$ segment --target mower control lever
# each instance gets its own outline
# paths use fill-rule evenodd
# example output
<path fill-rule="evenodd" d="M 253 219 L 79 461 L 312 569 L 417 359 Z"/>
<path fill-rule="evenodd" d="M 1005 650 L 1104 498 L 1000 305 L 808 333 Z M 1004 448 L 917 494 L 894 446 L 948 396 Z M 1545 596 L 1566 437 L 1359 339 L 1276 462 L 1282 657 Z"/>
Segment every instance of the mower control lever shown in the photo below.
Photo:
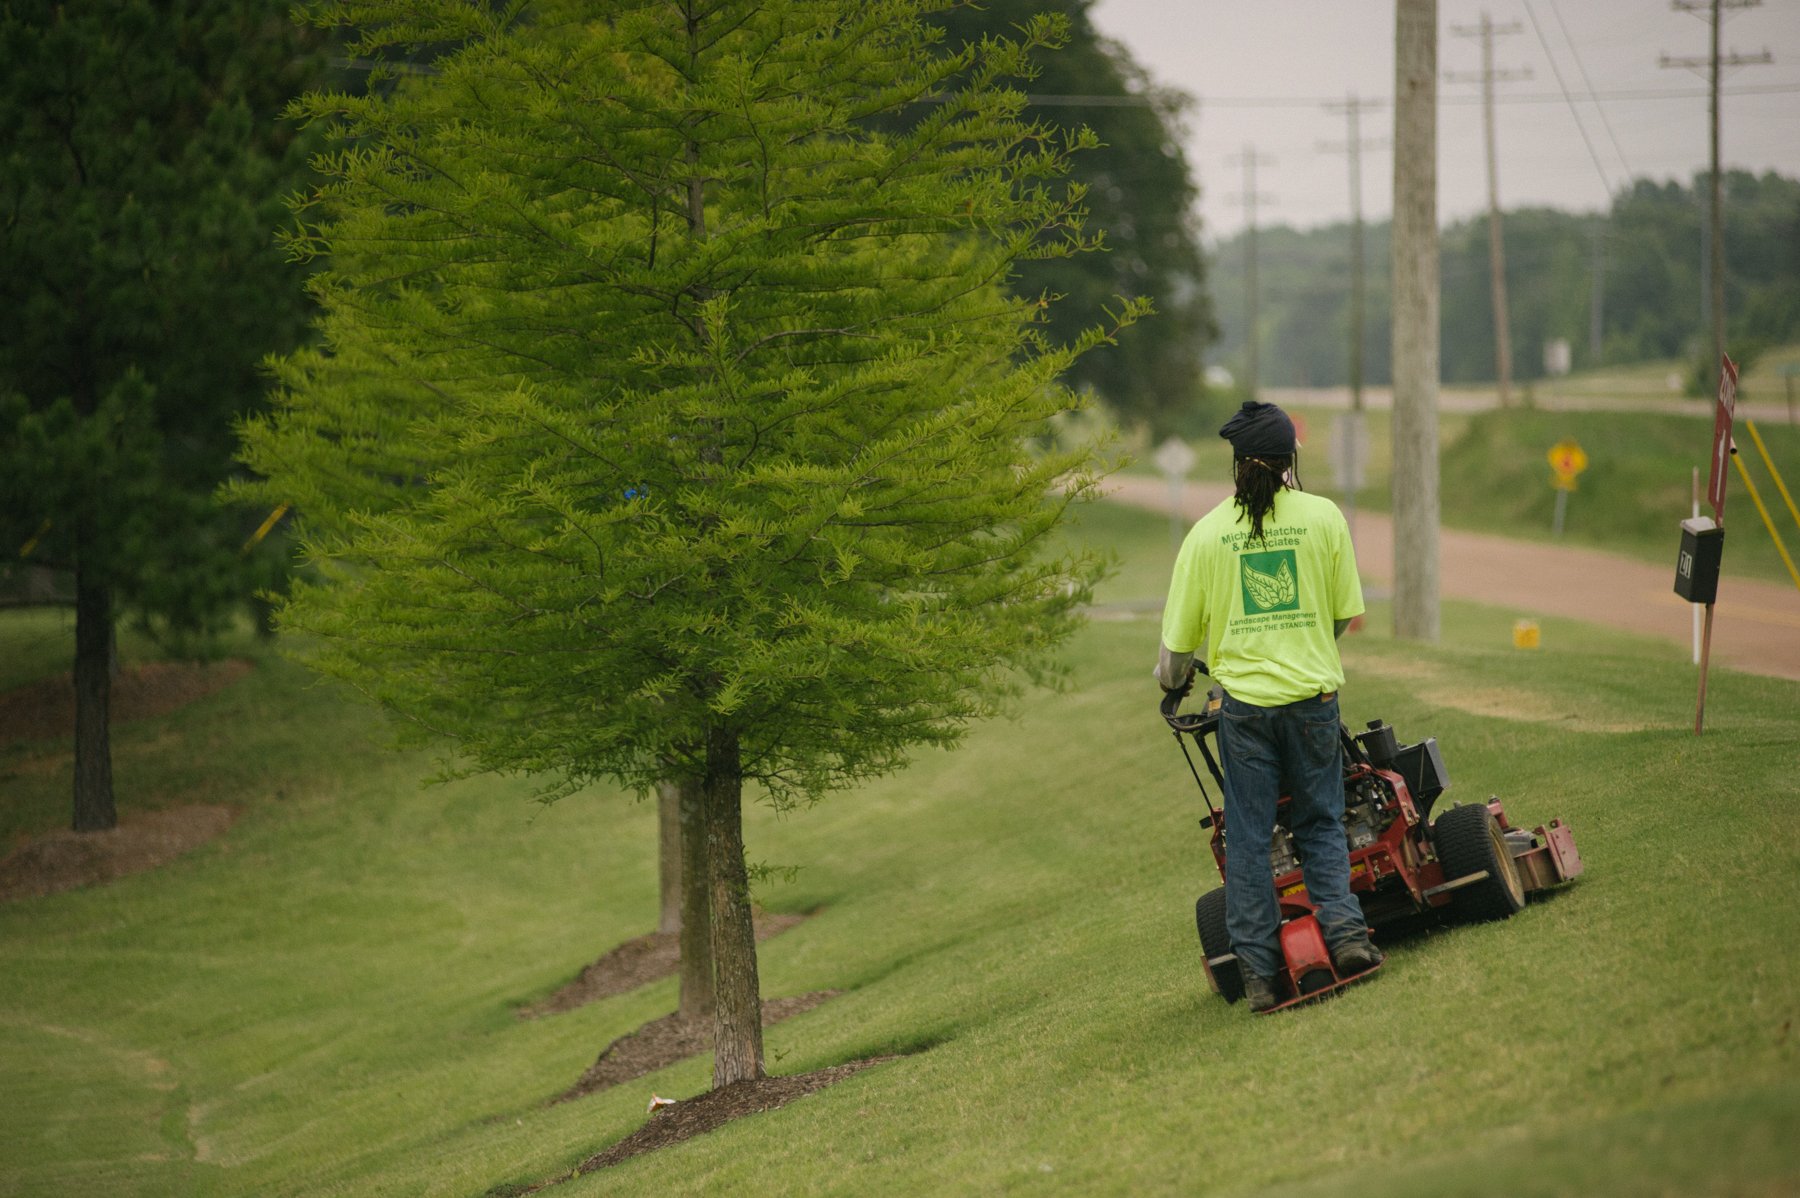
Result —
<path fill-rule="evenodd" d="M 1182 702 L 1191 692 L 1196 676 L 1210 675 L 1205 662 L 1195 658 L 1193 670 L 1180 688 L 1165 692 L 1160 705 L 1160 711 L 1167 724 L 1178 733 L 1200 733 L 1217 720 L 1222 691 L 1216 684 L 1209 690 L 1206 704 L 1201 712 L 1182 714 L 1178 710 Z"/>

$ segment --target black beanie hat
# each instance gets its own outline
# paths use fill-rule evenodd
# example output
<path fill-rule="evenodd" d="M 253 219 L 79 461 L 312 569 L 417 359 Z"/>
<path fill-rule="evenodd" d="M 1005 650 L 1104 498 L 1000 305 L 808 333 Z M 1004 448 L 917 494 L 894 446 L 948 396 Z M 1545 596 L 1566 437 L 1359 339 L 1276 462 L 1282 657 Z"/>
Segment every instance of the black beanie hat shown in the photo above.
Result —
<path fill-rule="evenodd" d="M 1293 422 L 1277 405 L 1247 400 L 1243 405 L 1219 431 L 1219 437 L 1230 441 L 1235 457 L 1259 455 L 1288 456 L 1295 454 L 1297 441 Z"/>

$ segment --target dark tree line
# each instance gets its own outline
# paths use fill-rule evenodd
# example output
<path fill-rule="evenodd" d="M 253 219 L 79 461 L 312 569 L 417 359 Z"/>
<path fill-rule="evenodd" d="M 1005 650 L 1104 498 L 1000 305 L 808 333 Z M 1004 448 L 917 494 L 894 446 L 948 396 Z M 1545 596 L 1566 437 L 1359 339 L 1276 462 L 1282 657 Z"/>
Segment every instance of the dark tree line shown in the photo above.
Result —
<path fill-rule="evenodd" d="M 0 357 L 0 541 L 9 563 L 0 581 L 14 598 L 65 603 L 75 608 L 77 706 L 74 827 L 103 829 L 116 823 L 107 726 L 115 622 L 134 616 L 154 631 L 189 643 L 215 628 L 259 586 L 280 577 L 280 554 L 242 551 L 259 518 L 219 507 L 213 494 L 231 469 L 236 419 L 263 402 L 263 355 L 296 344 L 311 310 L 298 274 L 274 244 L 284 199 L 307 169 L 295 128 L 277 119 L 283 104 L 315 78 L 320 60 L 282 8 L 249 0 L 197 0 L 173 5 L 142 0 L 97 0 L 79 5 L 23 0 L 0 9 Z"/>
<path fill-rule="evenodd" d="M 7 602 L 60 603 L 76 610 L 77 761 L 74 825 L 93 830 L 115 823 L 107 717 L 116 625 L 125 618 L 191 648 L 222 626 L 258 589 L 278 584 L 287 567 L 280 542 L 241 552 L 260 515 L 218 505 L 214 493 L 231 474 L 235 423 L 266 404 L 261 360 L 299 344 L 312 309 L 298 267 L 284 260 L 272 234 L 285 220 L 282 201 L 308 178 L 302 131 L 279 117 L 284 104 L 324 77 L 324 37 L 295 24 L 284 9 L 246 0 L 100 0 L 80 6 L 25 0 L 0 12 L 0 232 L 0 520 L 0 596 Z M 1122 47 L 1102 41 L 1086 15 L 1091 0 L 1045 0 L 943 12 L 946 48 L 1010 33 L 1034 11 L 1059 12 L 1069 20 L 1067 47 L 1040 59 L 1040 74 L 1011 81 L 1026 92 L 1063 98 L 1031 108 L 1028 116 L 1069 128 L 1092 126 L 1103 146 L 1077 157 L 1073 177 L 1086 186 L 1087 230 L 1104 232 L 1106 252 L 1022 265 L 1011 283 L 1018 295 L 1062 297 L 1046 310 L 1049 336 L 1067 345 L 1130 296 L 1154 296 L 1157 318 L 1073 365 L 1070 382 L 1093 392 L 1125 420 L 1166 430 L 1190 418 L 1201 397 L 1201 356 L 1215 333 L 1193 207 L 1195 188 L 1178 144 L 1179 97 L 1157 91 Z"/>
<path fill-rule="evenodd" d="M 1579 214 L 1538 207 L 1506 213 L 1507 274 L 1515 379 L 1529 380 L 1545 376 L 1544 346 L 1554 339 L 1568 340 L 1575 369 L 1675 358 L 1696 360 L 1709 351 L 1704 311 L 1702 220 L 1706 180 L 1693 185 L 1638 180 L 1619 194 L 1606 214 Z M 1347 381 L 1349 310 L 1349 228 L 1337 225 L 1304 232 L 1282 227 L 1260 231 L 1261 380 L 1271 385 L 1337 385 Z M 1731 344 L 1749 357 L 1768 344 L 1800 339 L 1800 179 L 1732 171 L 1725 179 L 1726 316 Z M 1448 225 L 1441 238 L 1442 376 L 1446 382 L 1480 382 L 1493 378 L 1493 329 L 1484 216 Z M 1368 294 L 1365 357 L 1368 382 L 1389 381 L 1388 226 L 1384 221 L 1367 227 Z M 1214 296 L 1222 332 L 1212 359 L 1235 369 L 1242 360 L 1244 341 L 1242 252 L 1236 238 L 1215 248 Z"/>
<path fill-rule="evenodd" d="M 1105 252 L 1023 265 L 1014 286 L 1023 295 L 1048 292 L 1065 297 L 1049 310 L 1050 330 L 1066 342 L 1104 318 L 1104 309 L 1118 307 L 1118 296 L 1149 295 L 1158 313 L 1121 337 L 1118 344 L 1078 361 L 1068 381 L 1092 389 L 1119 418 L 1163 432 L 1188 425 L 1202 399 L 1202 361 L 1217 332 L 1194 204 L 1198 189 L 1180 144 L 1179 124 L 1186 97 L 1157 88 L 1124 48 L 1099 36 L 1088 15 L 1093 0 L 1016 0 L 953 10 L 938 17 L 950 46 L 1016 33 L 1015 27 L 1036 12 L 1060 13 L 1068 19 L 1069 41 L 1060 51 L 1039 57 L 1037 77 L 1011 84 L 1042 101 L 1027 109 L 1033 118 L 1067 128 L 1084 125 L 1096 131 L 1102 146 L 1075 157 L 1071 177 L 1087 186 L 1088 228 L 1103 232 Z"/>

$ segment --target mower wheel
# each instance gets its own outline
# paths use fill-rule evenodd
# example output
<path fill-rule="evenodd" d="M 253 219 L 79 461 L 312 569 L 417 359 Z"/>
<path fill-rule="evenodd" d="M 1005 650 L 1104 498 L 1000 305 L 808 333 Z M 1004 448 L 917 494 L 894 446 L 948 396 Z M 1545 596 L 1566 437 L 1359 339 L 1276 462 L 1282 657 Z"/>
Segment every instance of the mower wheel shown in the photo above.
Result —
<path fill-rule="evenodd" d="M 1196 902 L 1195 917 L 1203 954 L 1203 964 L 1214 987 L 1228 1003 L 1234 1003 L 1244 996 L 1244 987 L 1239 965 L 1234 959 L 1216 966 L 1204 964 L 1213 958 L 1230 954 L 1232 950 L 1226 923 L 1225 889 L 1220 887 L 1201 896 Z"/>
<path fill-rule="evenodd" d="M 1432 838 L 1446 882 L 1484 871 L 1488 877 L 1452 892 L 1449 912 L 1463 922 L 1480 922 L 1507 918 L 1524 907 L 1524 887 L 1499 825 L 1485 804 L 1458 805 L 1440 814 L 1432 826 Z"/>
<path fill-rule="evenodd" d="M 1312 995 L 1328 990 L 1338 984 L 1338 978 L 1330 971 L 1323 969 L 1315 969 L 1307 972 L 1299 979 L 1298 990 L 1301 995 Z"/>

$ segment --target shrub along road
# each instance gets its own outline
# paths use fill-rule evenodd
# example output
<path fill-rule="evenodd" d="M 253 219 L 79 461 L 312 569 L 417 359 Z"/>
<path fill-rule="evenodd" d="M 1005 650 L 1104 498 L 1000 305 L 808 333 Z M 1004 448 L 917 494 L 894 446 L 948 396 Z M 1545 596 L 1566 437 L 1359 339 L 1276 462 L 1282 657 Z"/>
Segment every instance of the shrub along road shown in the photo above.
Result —
<path fill-rule="evenodd" d="M 1441 594 L 1515 610 L 1521 615 L 1551 615 L 1604 624 L 1625 631 L 1665 638 L 1685 648 L 1692 644 L 1692 607 L 1673 593 L 1676 530 L 1671 529 L 1669 564 L 1657 566 L 1620 555 L 1444 528 L 1440 540 Z M 1727 566 L 1715 611 L 1711 660 L 1748 672 L 1800 681 L 1800 592 L 1789 586 L 1731 576 Z M 1394 558 L 1393 526 L 1389 514 L 1359 511 L 1355 529 L 1359 566 L 1365 579 L 1391 583 Z M 1160 479 L 1116 476 L 1110 485 L 1111 499 L 1166 514 L 1170 507 L 1169 486 Z M 1182 516 L 1194 520 L 1231 493 L 1224 484 L 1188 483 L 1182 497 Z"/>

